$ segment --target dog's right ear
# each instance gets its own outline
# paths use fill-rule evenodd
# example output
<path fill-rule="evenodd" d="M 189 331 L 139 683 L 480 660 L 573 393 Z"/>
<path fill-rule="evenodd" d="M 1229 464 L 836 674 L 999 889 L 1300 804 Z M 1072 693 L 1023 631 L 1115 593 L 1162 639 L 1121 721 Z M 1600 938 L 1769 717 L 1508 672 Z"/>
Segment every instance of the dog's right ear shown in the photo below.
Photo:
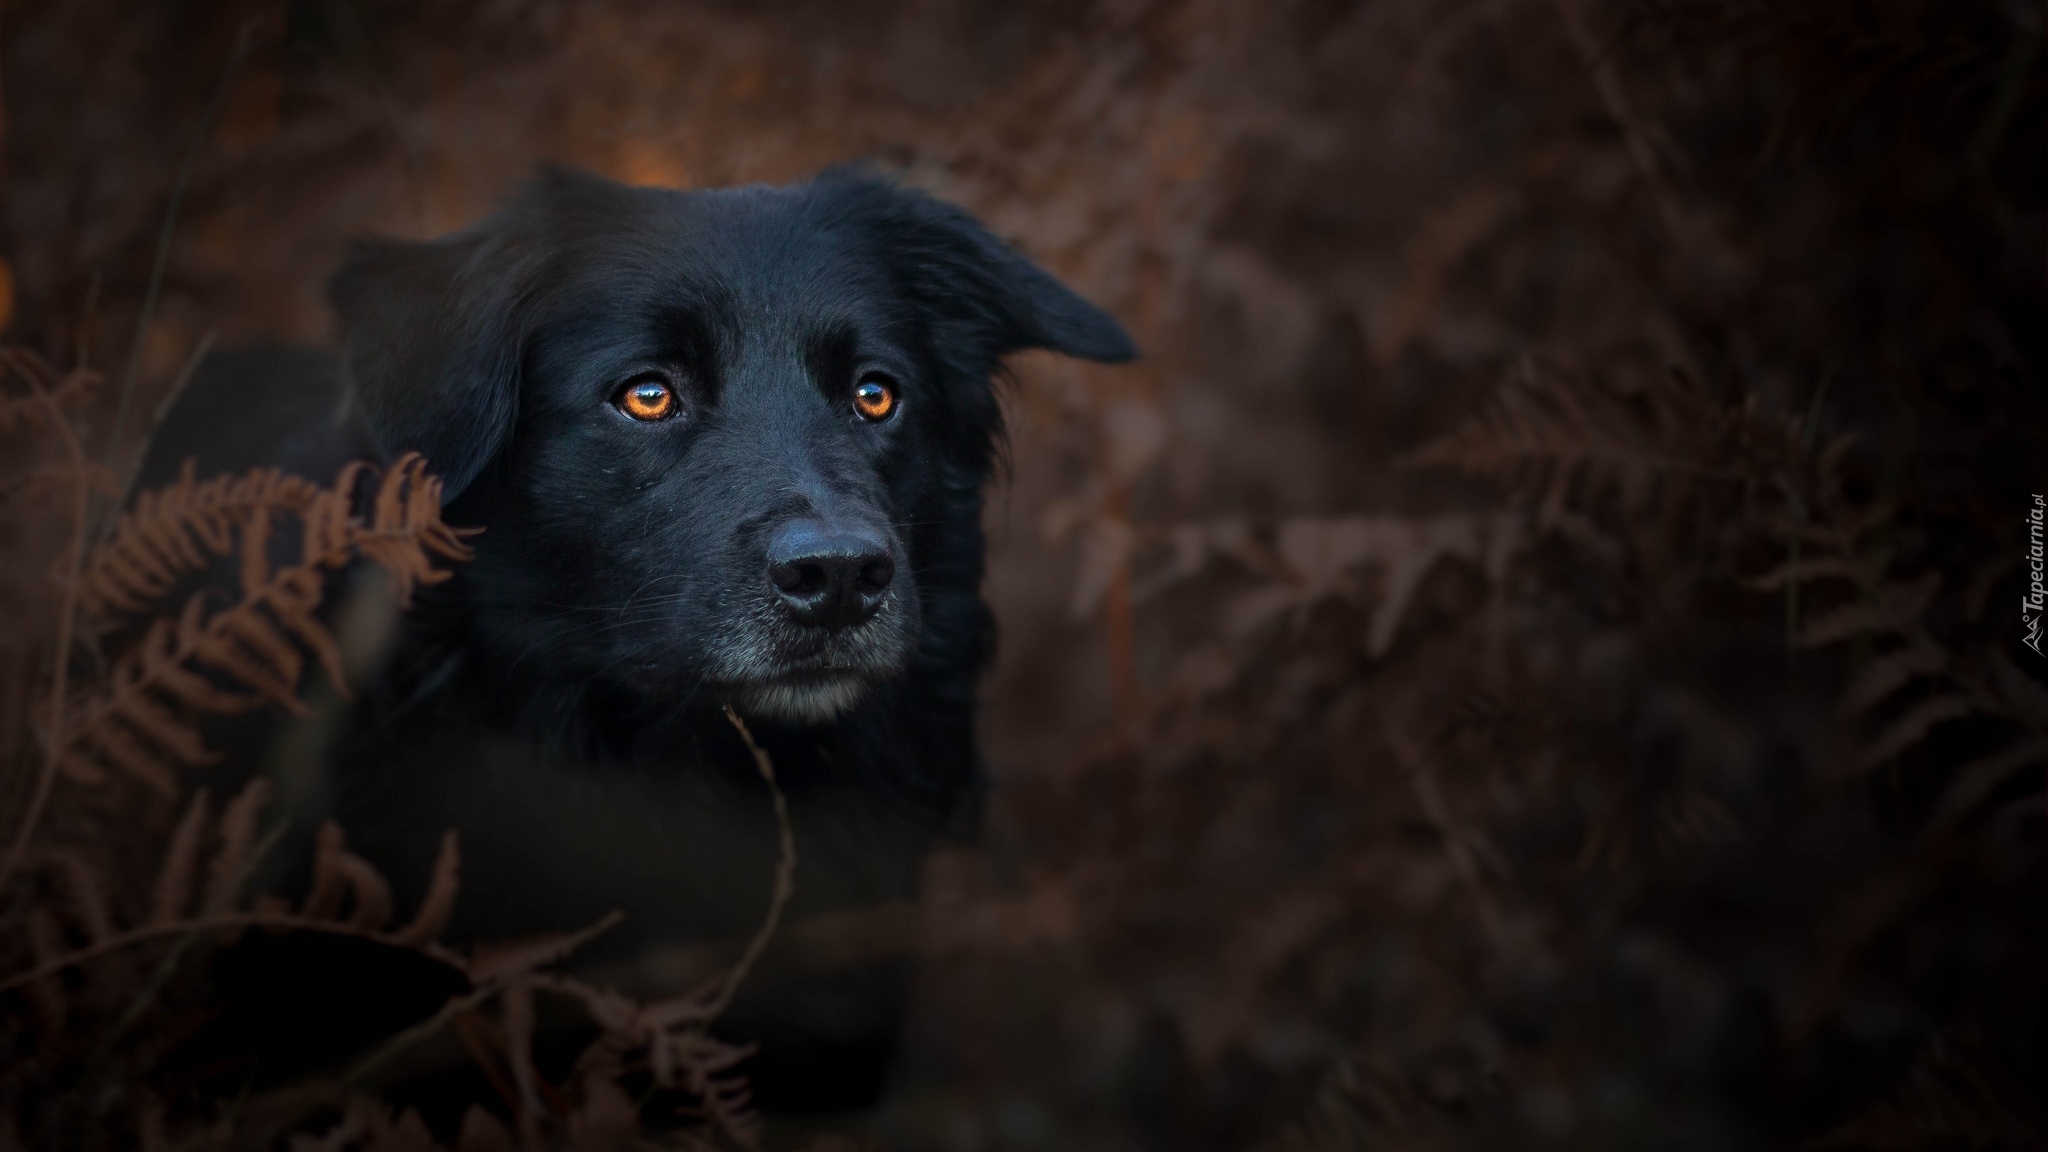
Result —
<path fill-rule="evenodd" d="M 422 242 L 379 240 L 357 242 L 329 284 L 328 296 L 339 317 L 346 365 L 373 439 L 388 459 L 410 449 L 422 452 L 451 499 L 470 484 L 508 440 L 517 414 L 522 337 L 517 314 L 521 272 L 504 236 L 487 225 L 438 240 Z"/>

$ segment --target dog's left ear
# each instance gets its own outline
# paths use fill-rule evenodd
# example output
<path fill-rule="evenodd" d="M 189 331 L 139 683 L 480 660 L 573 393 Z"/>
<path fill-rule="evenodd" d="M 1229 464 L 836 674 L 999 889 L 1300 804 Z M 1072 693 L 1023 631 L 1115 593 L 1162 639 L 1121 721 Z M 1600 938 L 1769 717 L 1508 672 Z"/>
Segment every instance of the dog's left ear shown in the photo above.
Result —
<path fill-rule="evenodd" d="M 1114 317 L 1088 302 L 998 238 L 967 213 L 923 193 L 897 186 L 858 167 L 829 170 L 818 179 L 819 190 L 858 206 L 865 224 L 876 232 L 887 260 L 898 269 L 907 291 L 920 300 L 934 321 L 947 352 L 973 362 L 961 365 L 975 374 L 987 374 L 1010 352 L 1040 347 L 1096 362 L 1121 363 L 1135 358 L 1138 350 Z"/>
<path fill-rule="evenodd" d="M 390 458 L 412 449 L 423 453 L 451 499 L 468 486 L 508 439 L 517 414 L 520 341 L 516 317 L 520 264 L 497 220 L 466 231 L 427 242 L 380 240 L 357 242 L 329 284 L 329 298 L 339 317 L 346 363 L 356 396 L 378 448 Z"/>

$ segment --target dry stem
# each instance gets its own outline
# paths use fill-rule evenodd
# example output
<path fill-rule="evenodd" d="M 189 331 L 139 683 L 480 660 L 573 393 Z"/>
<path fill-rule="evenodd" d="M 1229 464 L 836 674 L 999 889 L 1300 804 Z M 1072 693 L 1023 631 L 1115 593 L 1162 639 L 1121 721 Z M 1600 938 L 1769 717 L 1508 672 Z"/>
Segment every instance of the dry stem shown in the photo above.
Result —
<path fill-rule="evenodd" d="M 755 741 L 743 720 L 726 704 L 723 711 L 753 756 L 757 770 L 770 790 L 779 836 L 778 858 L 770 904 L 763 922 L 728 975 L 717 996 L 710 1005 L 706 1019 L 713 1019 L 726 1007 L 749 971 L 774 935 L 785 907 L 794 890 L 793 875 L 797 860 L 792 827 L 788 813 L 786 798 L 776 778 L 771 760 Z"/>
<path fill-rule="evenodd" d="M 5 858 L 0 860 L 0 892 L 14 873 L 47 807 L 62 758 L 68 673 L 75 626 L 80 573 L 83 568 L 92 473 L 88 469 L 81 444 L 53 395 L 31 371 L 18 372 L 48 408 L 51 426 L 60 433 L 76 473 L 71 551 L 63 604 L 59 614 L 57 641 L 53 656 L 53 683 L 44 760 L 31 801 Z M 15 363 L 19 370 L 23 363 L 17 359 Z"/>

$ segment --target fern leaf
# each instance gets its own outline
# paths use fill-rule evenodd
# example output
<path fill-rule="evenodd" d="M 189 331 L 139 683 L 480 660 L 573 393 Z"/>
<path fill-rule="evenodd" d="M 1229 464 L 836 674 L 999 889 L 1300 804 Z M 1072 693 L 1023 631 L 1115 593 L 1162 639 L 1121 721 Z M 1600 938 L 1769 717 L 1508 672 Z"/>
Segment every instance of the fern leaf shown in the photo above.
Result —
<path fill-rule="evenodd" d="M 76 783 L 89 787 L 96 787 L 105 783 L 108 777 L 106 773 L 88 758 L 76 752 L 69 752 L 59 758 L 59 769 L 66 778 Z"/>
<path fill-rule="evenodd" d="M 352 894 L 352 909 L 348 922 L 354 927 L 368 931 L 380 930 L 389 921 L 393 908 L 391 889 L 384 877 L 367 861 L 355 854 L 343 851 L 335 862 Z"/>
<path fill-rule="evenodd" d="M 352 899 L 352 908 L 346 922 L 352 927 L 366 931 L 380 930 L 389 919 L 392 911 L 391 889 L 382 875 L 367 861 L 347 850 L 345 835 L 339 825 L 331 820 L 324 823 L 317 836 L 313 881 L 299 911 L 304 918 L 319 920 L 340 920 L 344 902 Z M 443 858 L 437 865 L 434 889 L 429 891 L 428 905 L 438 900 L 452 905 L 453 892 L 441 891 L 452 881 L 443 879 L 453 842 L 452 833 L 443 841 Z M 445 907 L 427 921 L 426 934 L 417 944 L 429 944 L 446 920 Z M 411 939 L 402 933 L 385 937 L 393 943 L 408 944 Z"/>
<path fill-rule="evenodd" d="M 1801 648 L 1820 647 L 1865 635 L 1885 636 L 1903 632 L 1920 619 L 1940 584 L 1940 574 L 1931 572 L 1908 584 L 1889 584 L 1878 589 L 1871 595 L 1814 618 L 1801 627 L 1796 641 Z"/>
<path fill-rule="evenodd" d="M 103 621 L 150 606 L 170 592 L 180 578 L 204 570 L 214 559 L 234 554 L 242 527 L 281 512 L 302 513 L 320 491 L 312 482 L 272 469 L 258 469 L 244 475 L 220 477 L 201 483 L 194 478 L 192 461 L 187 460 L 174 484 L 139 495 L 133 509 L 119 519 L 107 541 L 90 554 L 79 581 L 80 606 L 90 615 Z"/>
<path fill-rule="evenodd" d="M 528 977 L 521 975 L 510 980 L 503 997 L 503 1025 L 505 1036 L 505 1053 L 512 1073 L 517 1099 L 516 1118 L 521 1129 L 522 1142 L 532 1147 L 538 1144 L 537 1125 L 541 1108 L 537 1087 L 540 1077 L 533 1063 L 534 1017 L 533 985 Z"/>
<path fill-rule="evenodd" d="M 425 472 L 425 459 L 414 452 L 402 458 L 380 477 L 366 524 L 353 514 L 356 487 L 372 467 L 358 462 L 343 468 L 332 488 L 323 490 L 272 469 L 197 485 L 188 466 L 177 485 L 144 496 L 80 583 L 105 613 L 120 610 L 164 592 L 182 574 L 240 546 L 242 588 L 241 601 L 210 616 L 205 592 L 190 597 L 175 624 L 158 620 L 116 667 L 99 696 L 78 706 L 63 761 L 74 778 L 97 782 L 96 762 L 104 762 L 174 795 L 173 768 L 211 760 L 193 724 L 167 707 L 174 702 L 193 715 L 241 713 L 263 702 L 303 715 L 297 689 L 310 651 L 340 692 L 348 691 L 340 648 L 317 613 L 325 591 L 325 574 L 359 554 L 390 571 L 402 599 L 416 586 L 448 577 L 434 562 L 468 558 L 461 534 L 440 521 L 440 481 Z M 272 519 L 288 511 L 304 519 L 303 562 L 279 570 L 269 561 Z"/>
<path fill-rule="evenodd" d="M 177 780 L 157 753 L 140 741 L 125 727 L 110 725 L 93 733 L 92 746 L 99 756 L 117 770 L 127 774 L 167 798 L 175 798 L 178 792 Z"/>
<path fill-rule="evenodd" d="M 570 1146 L 598 1148 L 626 1145 L 641 1129 L 639 1110 L 632 1098 L 612 1079 L 606 1076 L 585 1074 L 580 1080 L 580 1108 L 569 1116 Z M 508 1137 L 504 1152 L 511 1152 Z"/>
<path fill-rule="evenodd" d="M 1948 826 L 1965 817 L 2019 770 L 2032 764 L 2048 762 L 2048 736 L 2028 736 L 2001 751 L 1971 761 L 1958 768 L 1942 795 L 1932 819 L 1934 826 Z"/>
<path fill-rule="evenodd" d="M 444 834 L 432 872 L 428 891 L 411 921 L 391 935 L 390 940 L 402 946 L 423 947 L 438 939 L 449 921 L 459 889 L 460 879 L 460 854 L 457 834 L 451 831 Z"/>
<path fill-rule="evenodd" d="M 323 566 L 331 558 L 345 553 L 353 544 L 353 531 L 357 526 L 354 511 L 354 493 L 369 465 L 362 462 L 353 462 L 343 467 L 328 491 L 310 503 L 302 512 L 301 564 Z"/>
<path fill-rule="evenodd" d="M 451 572 L 434 566 L 435 558 L 461 562 L 474 556 L 462 538 L 477 531 L 452 529 L 440 517 L 442 481 L 426 472 L 427 461 L 417 453 L 406 453 L 383 474 L 373 498 L 370 523 L 363 527 L 351 526 L 347 542 L 367 558 L 383 567 L 394 577 L 396 594 L 401 604 L 408 603 L 414 587 L 446 581 Z M 346 471 L 335 487 L 340 492 L 355 481 Z"/>
<path fill-rule="evenodd" d="M 122 661 L 113 674 L 114 696 L 152 688 L 197 714 L 238 715 L 260 707 L 264 698 L 255 691 L 231 692 L 184 666 L 203 629 L 203 600 L 193 599 L 177 621 L 158 621 L 130 659 Z"/>
<path fill-rule="evenodd" d="M 48 964 L 68 951 L 61 926 L 48 909 L 38 906 L 28 910 L 28 934 L 31 951 L 39 965 Z M 29 984 L 28 991 L 45 1031 L 54 1034 L 62 1031 L 68 1014 L 68 1005 L 61 980 L 53 973 L 39 978 Z"/>
<path fill-rule="evenodd" d="M 187 764 L 203 764 L 217 761 L 219 757 L 205 747 L 196 731 L 173 715 L 161 703 L 144 693 L 131 693 L 120 698 L 110 712 L 110 716 L 121 721 L 162 748 L 178 761 Z"/>
<path fill-rule="evenodd" d="M 203 665 L 213 665 L 262 690 L 293 713 L 303 714 L 306 708 L 297 699 L 296 687 L 304 666 L 303 654 L 266 614 L 256 610 L 261 601 L 245 601 L 241 606 L 219 613 L 210 623 L 203 639 L 195 646 L 195 659 Z"/>
<path fill-rule="evenodd" d="M 239 580 L 241 588 L 246 591 L 261 588 L 269 582 L 271 571 L 269 553 L 273 516 L 269 507 L 259 507 L 252 510 L 241 531 Z"/>
<path fill-rule="evenodd" d="M 73 919 L 95 945 L 114 935 L 113 920 L 109 912 L 104 884 L 99 874 L 78 852 L 68 849 L 56 849 L 44 853 L 44 858 L 63 880 Z"/>
<path fill-rule="evenodd" d="M 1860 586 L 1873 585 L 1881 581 L 1890 561 L 1889 554 L 1877 557 L 1843 556 L 1802 557 L 1754 577 L 1746 578 L 1741 581 L 1744 586 L 1761 591 L 1780 590 L 1790 583 L 1806 584 L 1828 579 L 1848 580 Z"/>
<path fill-rule="evenodd" d="M 2048 731 L 2048 689 L 2020 669 L 2001 651 L 1994 651 L 1991 661 L 1992 680 L 1997 689 L 1997 698 L 2013 720 L 2036 731 Z"/>
<path fill-rule="evenodd" d="M 260 777 L 251 781 L 224 809 L 219 825 L 221 844 L 212 862 L 202 906 L 207 916 L 223 913 L 238 907 L 242 887 L 253 862 L 251 858 L 256 838 L 257 823 L 271 796 L 272 788 L 267 780 Z"/>
<path fill-rule="evenodd" d="M 1890 723 L 1863 749 L 1858 758 L 1861 767 L 1868 768 L 1888 762 L 1921 741 L 1937 724 L 1969 715 L 1977 709 L 1969 698 L 1954 692 L 1929 697 L 1916 703 Z"/>
<path fill-rule="evenodd" d="M 1871 661 L 1855 674 L 1843 694 L 1842 705 L 1845 712 L 1858 713 L 1872 706 L 1918 677 L 1938 674 L 1946 669 L 1948 662 L 1946 654 L 1933 644 L 1916 641 Z"/>
<path fill-rule="evenodd" d="M 20 475 L 0 479 L 0 505 L 17 501 L 30 502 L 39 499 L 52 490 L 73 487 L 82 480 L 89 490 L 107 496 L 119 495 L 112 477 L 105 468 L 97 465 L 77 466 L 69 463 L 36 468 Z"/>
<path fill-rule="evenodd" d="M 288 642 L 275 637 L 260 611 L 260 600 L 250 600 L 208 618 L 204 617 L 205 597 L 198 594 L 189 601 L 179 621 L 175 657 L 177 664 L 189 663 L 214 672 L 244 686 L 263 699 L 297 715 L 306 710 L 295 694 L 296 675 L 302 660 Z"/>
<path fill-rule="evenodd" d="M 1539 370 L 1525 358 L 1522 372 L 1465 424 L 1400 458 L 1397 466 L 1444 468 L 1540 492 L 1545 523 L 1553 522 L 1572 488 L 1618 490 L 1626 507 L 1648 505 L 1663 477 L 1696 480 L 1721 476 L 1723 447 L 1738 419 L 1697 394 L 1690 385 L 1673 377 L 1642 398 L 1647 406 L 1613 394 L 1583 375 Z"/>
<path fill-rule="evenodd" d="M 192 902 L 200 848 L 210 815 L 210 793 L 201 788 L 194 796 L 172 836 L 159 869 L 152 897 L 148 924 L 159 925 L 173 922 L 183 915 Z"/>
<path fill-rule="evenodd" d="M 324 582 L 318 570 L 301 567 L 282 573 L 266 603 L 272 619 L 283 634 L 312 652 L 325 671 L 333 687 L 346 698 L 350 694 L 340 649 L 331 632 L 315 615 L 326 592 Z"/>
<path fill-rule="evenodd" d="M 463 1115 L 453 1152 L 514 1152 L 516 1147 L 512 1134 L 497 1117 L 479 1105 L 472 1104 Z M 637 1132 L 638 1114 L 635 1110 L 633 1118 Z"/>
<path fill-rule="evenodd" d="M 1939 1039 L 1922 1052 L 1890 1098 L 1828 1133 L 1811 1146 L 1818 1152 L 1829 1150 L 1965 1148 L 1986 1150 L 2040 1148 L 2039 1132 L 2004 1104 L 1978 1068 L 1960 1057 Z"/>
<path fill-rule="evenodd" d="M 343 850 L 344 834 L 337 822 L 328 820 L 323 823 L 316 836 L 313 878 L 307 894 L 300 906 L 300 914 L 309 919 L 331 919 L 339 912 L 348 887 L 338 865 L 338 858 Z"/>
<path fill-rule="evenodd" d="M 0 432 L 12 432 L 19 428 L 32 431 L 43 429 L 54 407 L 59 411 L 75 407 L 103 382 L 96 372 L 80 368 L 61 374 L 34 352 L 22 347 L 0 348 L 0 363 L 31 386 L 32 392 L 26 396 L 0 395 Z"/>
<path fill-rule="evenodd" d="M 524 940 L 481 945 L 474 951 L 466 968 L 473 983 L 483 984 L 500 982 L 515 975 L 530 972 L 560 960 L 591 939 L 614 926 L 623 917 L 615 911 L 579 932 L 547 935 Z"/>

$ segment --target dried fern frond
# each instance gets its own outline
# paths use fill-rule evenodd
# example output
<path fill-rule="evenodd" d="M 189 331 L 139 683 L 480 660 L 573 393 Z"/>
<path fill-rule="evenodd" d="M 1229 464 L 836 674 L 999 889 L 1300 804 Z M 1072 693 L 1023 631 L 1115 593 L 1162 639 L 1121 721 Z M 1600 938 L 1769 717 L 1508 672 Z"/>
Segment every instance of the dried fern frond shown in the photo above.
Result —
<path fill-rule="evenodd" d="M 304 711 L 296 696 L 308 651 L 346 692 L 340 649 L 318 614 L 327 574 L 359 555 L 389 570 L 402 601 L 417 586 L 448 578 L 435 561 L 468 559 L 461 533 L 439 519 L 441 482 L 426 473 L 424 458 L 410 453 L 377 478 L 365 515 L 357 515 L 357 489 L 375 470 L 364 463 L 349 464 L 326 490 L 266 468 L 229 480 L 195 483 L 189 468 L 172 487 L 144 495 L 107 544 L 93 552 L 79 591 L 107 614 L 146 602 L 215 558 L 240 553 L 241 599 L 211 614 L 208 593 L 194 593 L 176 619 L 158 619 L 114 668 L 105 683 L 67 711 L 74 718 L 63 735 L 61 764 L 72 778 L 93 784 L 109 766 L 168 796 L 176 793 L 175 769 L 211 760 L 194 723 L 198 716 L 242 714 L 266 703 L 294 712 Z M 271 554 L 273 521 L 288 512 L 301 521 L 300 560 L 277 568 Z"/>
<path fill-rule="evenodd" d="M 205 569 L 213 559 L 235 553 L 240 532 L 255 518 L 277 512 L 305 515 L 321 491 L 318 484 L 273 468 L 254 470 L 245 475 L 216 477 L 203 483 L 196 480 L 193 461 L 187 458 L 175 483 L 139 495 L 133 508 L 118 519 L 107 542 L 91 552 L 79 585 L 80 607 L 98 620 L 150 607 L 171 591 L 180 578 Z"/>
<path fill-rule="evenodd" d="M 1765 419 L 1752 401 L 1733 405 L 1716 399 L 1685 375 L 1673 371 L 1634 395 L 1622 395 L 1586 375 L 1538 365 L 1534 357 L 1523 357 L 1520 368 L 1471 421 L 1405 455 L 1397 464 L 1407 468 L 1444 468 L 1491 480 L 1531 496 L 1542 524 L 1553 524 L 1573 495 L 1586 502 L 1609 490 L 1618 494 L 1625 508 L 1642 508 L 1656 498 L 1665 482 L 1742 481 L 1757 474 L 1744 466 L 1760 447 L 1769 451 L 1791 442 L 1784 427 Z"/>
<path fill-rule="evenodd" d="M 0 346 L 0 384 L 10 375 L 29 384 L 31 391 L 27 396 L 10 395 L 0 390 L 0 433 L 41 430 L 52 417 L 52 409 L 69 411 L 84 400 L 104 381 L 96 372 L 81 368 L 65 373 L 57 370 L 34 351 L 18 346 Z"/>
<path fill-rule="evenodd" d="M 292 1135 L 287 1146 L 290 1152 L 445 1152 L 445 1147 L 436 1140 L 418 1112 L 412 1109 L 398 1109 L 367 1095 L 357 1094 L 349 1096 L 342 1107 L 341 1119 L 319 1136 L 303 1133 Z M 458 1141 L 456 1152 L 464 1152 L 488 1146 L 466 1138 Z M 466 1121 L 463 1128 L 465 1136 L 474 1130 Z M 508 1152 L 513 1145 L 504 1145 Z"/>
<path fill-rule="evenodd" d="M 1932 643 L 1921 640 L 1908 643 L 1871 661 L 1853 675 L 1843 693 L 1841 704 L 1845 711 L 1857 714 L 1869 709 L 1916 679 L 1944 674 L 1951 664 L 1948 655 Z"/>
<path fill-rule="evenodd" d="M 245 902 L 244 889 L 260 852 L 259 822 L 273 792 L 268 781 L 258 777 L 242 789 L 213 822 L 205 792 L 198 794 L 169 838 L 146 912 L 140 922 L 124 927 L 117 921 L 103 876 L 81 853 L 62 849 L 41 851 L 34 859 L 59 875 L 67 898 L 63 907 L 89 942 L 82 948 L 68 948 L 59 919 L 47 904 L 32 904 L 31 911 L 49 921 L 50 928 L 34 945 L 35 967 L 0 978 L 0 993 L 27 987 L 35 997 L 63 993 L 57 974 L 125 949 L 204 934 L 221 943 L 250 927 L 352 936 L 421 953 L 468 975 L 470 967 L 462 957 L 437 943 L 456 896 L 460 858 L 453 833 L 445 837 L 430 889 L 411 921 L 396 931 L 384 930 L 393 910 L 390 885 L 372 864 L 347 852 L 339 830 L 322 831 L 313 890 L 296 913 L 288 902 L 264 894 Z M 197 872 L 208 843 L 213 845 L 202 891 Z M 558 958 L 566 952 L 559 946 L 536 957 Z M 571 948 L 593 933 L 586 932 L 567 939 Z M 331 894 L 338 890 L 352 898 L 347 903 Z"/>
<path fill-rule="evenodd" d="M 695 1098 L 698 1115 L 729 1141 L 747 1149 L 757 1145 L 763 1123 L 751 1107 L 751 1087 L 745 1076 L 732 1071 L 755 1050 L 715 1038 L 708 1032 L 775 931 L 792 892 L 796 853 L 787 805 L 771 761 L 736 714 L 727 713 L 770 791 L 780 835 L 778 861 L 766 914 L 739 961 L 730 970 L 679 997 L 643 1004 L 545 969 L 618 920 L 616 913 L 580 933 L 476 947 L 459 966 L 478 991 L 451 1003 L 426 1029 L 455 1024 L 492 994 L 504 996 L 500 1028 L 472 1022 L 465 1036 L 480 1062 L 515 1111 L 522 1142 L 537 1147 L 543 1135 L 539 1102 L 545 1097 L 554 1112 L 565 1112 L 569 1135 L 605 1139 L 634 1130 L 634 1110 L 617 1087 L 618 1077 L 643 1069 L 663 1088 L 678 1089 Z M 580 1086 L 580 1109 L 559 1109 L 565 1090 L 543 1079 L 531 1060 L 535 993 L 557 996 L 579 1003 L 600 1032 L 577 1060 L 572 1081 Z M 435 873 L 453 875 L 455 861 L 444 857 Z M 422 905 L 420 921 L 436 903 L 432 894 Z"/>
<path fill-rule="evenodd" d="M 1460 1107 L 1449 1106 L 1418 1088 L 1406 1078 L 1382 1068 L 1364 1067 L 1346 1059 L 1329 1074 L 1301 1118 L 1263 1146 L 1264 1152 L 1403 1152 L 1407 1150 L 1453 1146 Z"/>
<path fill-rule="evenodd" d="M 390 939 L 401 946 L 424 947 L 438 940 L 450 920 L 460 885 L 460 851 L 456 833 L 451 831 L 444 834 L 433 866 L 428 890 L 411 921 L 390 935 Z"/>
<path fill-rule="evenodd" d="M 392 897 L 390 885 L 372 864 L 347 850 L 345 837 L 339 824 L 331 820 L 324 823 L 317 836 L 313 883 L 300 909 L 300 915 L 314 919 L 339 920 L 346 900 L 351 907 L 347 922 L 366 931 L 383 929 L 392 914 Z"/>
<path fill-rule="evenodd" d="M 1972 715 L 1977 710 L 1968 696 L 1957 692 L 1943 692 L 1917 702 L 1884 724 L 1858 754 L 1858 765 L 1863 768 L 1875 768 L 1889 762 L 1924 740 L 1938 724 Z"/>
<path fill-rule="evenodd" d="M 114 935 L 113 918 L 110 912 L 106 885 L 102 877 L 77 850 L 61 848 L 47 850 L 41 854 L 41 862 L 61 879 L 67 906 L 73 921 L 93 944 L 102 943 Z"/>
<path fill-rule="evenodd" d="M 169 924 L 181 918 L 192 902 L 201 845 L 210 817 L 210 794 L 202 788 L 194 796 L 172 835 L 159 868 L 151 899 L 148 923 L 155 925 Z"/>
<path fill-rule="evenodd" d="M 1970 1149 L 1982 1152 L 2032 1152 L 2042 1147 L 2041 1134 L 2006 1102 L 2006 1095 L 1975 1062 L 1944 1040 L 1936 1040 L 1921 1052 L 1890 1097 L 1808 1145 L 1817 1152 L 1848 1152 L 1852 1150 L 1914 1150 L 1944 1148 Z"/>
<path fill-rule="evenodd" d="M 1930 827 L 1948 829 L 2020 769 L 2039 762 L 2048 746 L 2048 695 L 1995 652 L 1988 667 L 1942 642 L 1926 619 L 1944 583 L 1939 571 L 1909 577 L 1894 571 L 1892 508 L 1882 502 L 1852 503 L 1843 496 L 1835 457 L 1822 456 L 1807 479 L 1807 516 L 1766 518 L 1767 528 L 1790 545 L 1791 559 L 1762 575 L 1741 582 L 1754 590 L 1784 590 L 1790 598 L 1808 584 L 1848 590 L 1849 599 L 1802 621 L 1788 613 L 1788 641 L 1801 649 L 1854 644 L 1868 653 L 1851 671 L 1838 703 L 1843 715 L 1862 722 L 1868 733 L 1847 769 L 1863 773 L 1897 761 L 1925 743 L 1945 724 L 1989 718 L 2009 726 L 2001 743 L 1946 774 Z"/>
<path fill-rule="evenodd" d="M 40 467 L 18 475 L 0 479 L 0 505 L 17 502 L 30 503 L 44 499 L 49 494 L 63 488 L 76 488 L 82 482 L 87 491 L 104 496 L 118 495 L 118 489 L 110 473 L 100 465 L 88 465 L 81 469 L 69 464 Z"/>
<path fill-rule="evenodd" d="M 253 865 L 252 855 L 257 835 L 257 822 L 274 792 L 268 780 L 260 778 L 251 781 L 224 809 L 219 826 L 220 846 L 209 868 L 202 908 L 204 914 L 218 914 L 237 907 L 243 885 Z"/>
<path fill-rule="evenodd" d="M 375 468 L 365 462 L 350 463 L 327 488 L 271 467 L 199 482 L 188 459 L 174 484 L 139 495 L 133 509 L 119 518 L 107 542 L 90 553 L 79 588 L 81 606 L 100 620 L 152 606 L 184 577 L 204 570 L 218 558 L 241 555 L 244 590 L 262 585 L 268 574 L 270 534 L 278 515 L 292 515 L 303 523 L 302 566 L 333 568 L 356 553 L 388 569 L 398 580 L 401 599 L 416 585 L 445 579 L 433 566 L 432 557 L 459 561 L 470 555 L 460 533 L 439 521 L 441 482 L 426 473 L 426 460 L 414 452 L 395 463 L 373 490 L 366 519 L 356 513 L 357 487 Z"/>
<path fill-rule="evenodd" d="M 338 501 L 321 502 L 307 518 L 306 560 L 310 563 L 316 558 L 331 568 L 354 552 L 385 568 L 397 581 L 396 593 L 401 603 L 406 603 L 415 585 L 441 583 L 451 574 L 435 565 L 434 560 L 467 561 L 474 553 L 462 540 L 482 530 L 452 528 L 440 518 L 443 481 L 427 472 L 427 460 L 417 453 L 408 453 L 391 466 L 374 489 L 368 520 L 361 524 L 344 514 L 344 506 Z M 346 491 L 358 476 L 372 471 L 368 465 L 354 464 L 336 482 L 334 491 Z"/>
<path fill-rule="evenodd" d="M 465 971 L 480 985 L 495 984 L 555 963 L 567 957 L 586 942 L 617 924 L 623 916 L 616 912 L 577 932 L 551 934 L 524 940 L 498 942 L 476 945 L 465 964 Z"/>
<path fill-rule="evenodd" d="M 1709 43 L 1730 47 L 1750 58 L 1776 58 L 1781 66 L 1770 74 L 1797 80 L 1778 94 L 1761 155 L 1793 160 L 1805 158 L 1831 140 L 1839 140 L 1849 125 L 1879 125 L 1888 134 L 1952 135 L 1972 127 L 1971 151 L 1981 155 L 1999 144 L 1973 119 L 1996 107 L 1995 89 L 2034 30 L 2013 17 L 2025 8 L 1966 9 L 1976 20 L 1872 20 L 1855 5 L 1832 3 L 1782 4 L 1758 0 L 1631 0 L 1622 32 L 1640 40 L 1652 34 L 1670 46 Z"/>
<path fill-rule="evenodd" d="M 66 948 L 62 929 L 54 914 L 46 907 L 29 908 L 27 928 L 31 952 L 39 968 L 24 981 L 40 1024 L 46 1034 L 62 1033 L 68 1014 L 68 1003 L 58 972 Z"/>

